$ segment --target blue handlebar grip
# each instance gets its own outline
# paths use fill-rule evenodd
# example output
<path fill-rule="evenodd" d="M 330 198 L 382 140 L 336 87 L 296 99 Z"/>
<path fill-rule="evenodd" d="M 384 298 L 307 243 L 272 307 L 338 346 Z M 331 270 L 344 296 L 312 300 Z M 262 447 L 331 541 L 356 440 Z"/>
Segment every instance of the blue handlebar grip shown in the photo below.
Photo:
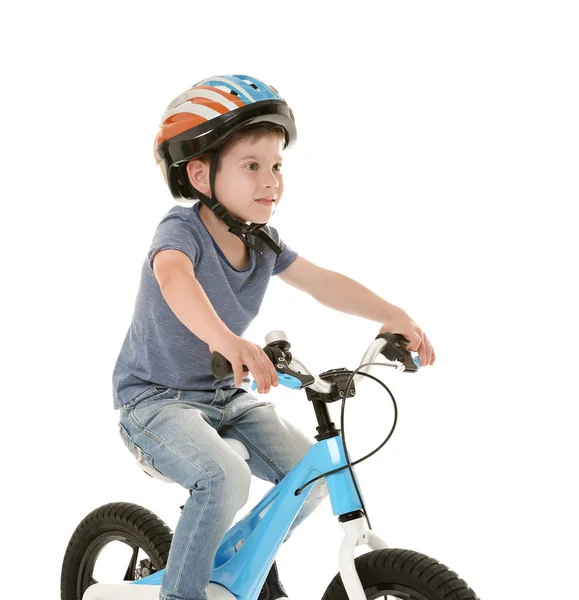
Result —
<path fill-rule="evenodd" d="M 281 373 L 276 371 L 278 375 L 278 379 L 280 384 L 285 386 L 291 389 L 300 389 L 302 384 L 298 379 L 294 377 L 287 374 Z M 254 379 L 251 386 L 252 391 L 255 391 L 257 388 L 257 384 Z"/>
<path fill-rule="evenodd" d="M 415 356 L 411 358 L 413 358 L 413 361 L 416 365 L 418 370 L 420 368 L 420 364 L 418 356 Z"/>
<path fill-rule="evenodd" d="M 279 383 L 291 389 L 300 389 L 302 385 L 301 381 L 294 377 L 290 375 L 281 373 L 278 372 Z"/>

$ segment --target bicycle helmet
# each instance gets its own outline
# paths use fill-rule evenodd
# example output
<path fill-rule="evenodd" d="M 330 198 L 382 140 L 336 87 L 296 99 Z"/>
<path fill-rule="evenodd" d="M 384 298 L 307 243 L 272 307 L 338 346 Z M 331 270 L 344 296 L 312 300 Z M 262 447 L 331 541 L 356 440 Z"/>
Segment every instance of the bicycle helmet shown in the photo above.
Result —
<path fill-rule="evenodd" d="M 247 240 L 247 235 L 253 235 L 261 239 L 278 254 L 282 251 L 262 228 L 266 224 L 252 223 L 248 224 L 233 218 L 216 198 L 214 185 L 219 157 L 219 147 L 229 135 L 240 129 L 259 122 L 266 122 L 282 126 L 285 131 L 285 149 L 295 144 L 297 134 L 293 112 L 275 88 L 255 78 L 245 75 L 226 75 L 209 77 L 200 81 L 172 101 L 165 111 L 154 145 L 154 155 L 172 194 L 175 198 L 200 199 L 215 215 L 229 226 L 229 231 L 235 234 L 249 247 L 253 247 Z M 210 179 L 211 199 L 192 187 L 186 169 L 188 161 L 212 151 L 210 167 Z"/>

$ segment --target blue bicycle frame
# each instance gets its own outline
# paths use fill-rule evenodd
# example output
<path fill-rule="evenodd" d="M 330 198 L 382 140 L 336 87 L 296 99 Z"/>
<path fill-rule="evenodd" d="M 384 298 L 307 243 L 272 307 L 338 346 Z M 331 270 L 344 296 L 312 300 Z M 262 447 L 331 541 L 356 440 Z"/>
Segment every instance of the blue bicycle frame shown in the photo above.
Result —
<path fill-rule="evenodd" d="M 257 599 L 277 553 L 297 515 L 315 484 L 311 484 L 298 495 L 294 492 L 313 478 L 347 464 L 341 435 L 337 435 L 320 441 L 312 445 L 305 456 L 246 516 L 227 531 L 216 554 L 210 581 L 225 587 L 238 598 Z M 347 468 L 326 477 L 326 482 L 334 515 L 338 516 L 362 509 L 350 472 Z M 151 575 L 135 581 L 132 585 L 160 585 L 164 569 Z"/>
<path fill-rule="evenodd" d="M 304 503 L 314 487 L 312 482 L 297 496 L 296 491 L 315 478 L 332 471 L 343 469 L 325 477 L 334 515 L 339 516 L 345 536 L 339 548 L 340 575 L 349 600 L 365 600 L 366 596 L 355 566 L 355 547 L 366 544 L 371 550 L 387 548 L 386 543 L 374 532 L 368 528 L 359 497 L 347 464 L 342 437 L 329 418 L 327 404 L 344 396 L 345 391 L 339 389 L 338 380 L 343 385 L 350 372 L 344 369 L 334 370 L 314 378 L 294 355 L 289 366 L 283 367 L 283 356 L 277 359 L 276 369 L 281 384 L 294 389 L 311 386 L 311 392 L 306 391 L 315 408 L 321 439 L 312 445 L 302 460 L 241 520 L 226 532 L 214 559 L 210 582 L 206 590 L 209 600 L 257 600 L 279 549 Z M 115 584 L 96 584 L 88 586 L 82 600 L 157 600 L 164 570 L 153 574 L 129 583 Z M 405 344 L 393 334 L 383 333 L 378 336 L 366 351 L 359 369 L 374 364 L 375 358 L 388 344 L 395 356 L 382 363 L 400 370 L 416 371 L 420 364 L 407 353 L 392 349 Z M 279 340 L 288 340 L 282 331 L 274 331 L 265 338 L 275 347 Z M 332 397 L 331 393 L 339 392 L 338 397 Z"/>

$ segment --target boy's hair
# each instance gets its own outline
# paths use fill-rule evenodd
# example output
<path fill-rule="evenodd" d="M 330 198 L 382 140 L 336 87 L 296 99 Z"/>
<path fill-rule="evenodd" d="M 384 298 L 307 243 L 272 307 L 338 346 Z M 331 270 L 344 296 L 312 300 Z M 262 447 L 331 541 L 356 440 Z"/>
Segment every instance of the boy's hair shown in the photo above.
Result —
<path fill-rule="evenodd" d="M 285 129 L 282 126 L 266 122 L 262 122 L 253 124 L 235 131 L 229 136 L 225 140 L 218 148 L 221 157 L 236 143 L 246 139 L 253 143 L 258 140 L 267 135 L 277 134 L 283 142 L 285 148 L 287 142 Z M 213 153 L 209 152 L 192 160 L 200 160 L 204 162 L 209 162 Z"/>

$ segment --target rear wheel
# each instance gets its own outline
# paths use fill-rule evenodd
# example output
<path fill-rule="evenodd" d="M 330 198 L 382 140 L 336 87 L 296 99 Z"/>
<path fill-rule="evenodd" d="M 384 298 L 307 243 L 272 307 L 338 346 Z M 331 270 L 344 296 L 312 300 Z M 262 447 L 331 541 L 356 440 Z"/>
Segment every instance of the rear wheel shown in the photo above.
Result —
<path fill-rule="evenodd" d="M 412 600 L 474 600 L 479 599 L 474 591 L 454 572 L 444 565 L 432 558 L 414 551 L 388 548 L 369 552 L 355 559 L 355 566 L 365 592 L 367 600 L 373 600 L 377 598 Z M 349 600 L 339 572 L 329 585 L 322 600 Z"/>
<path fill-rule="evenodd" d="M 118 583 L 122 581 L 134 581 L 164 568 L 166 564 L 172 539 L 171 530 L 160 518 L 144 507 L 129 503 L 110 503 L 95 510 L 85 517 L 77 527 L 68 545 L 63 562 L 61 577 L 61 600 L 80 600 L 88 587 L 96 583 Z"/>

